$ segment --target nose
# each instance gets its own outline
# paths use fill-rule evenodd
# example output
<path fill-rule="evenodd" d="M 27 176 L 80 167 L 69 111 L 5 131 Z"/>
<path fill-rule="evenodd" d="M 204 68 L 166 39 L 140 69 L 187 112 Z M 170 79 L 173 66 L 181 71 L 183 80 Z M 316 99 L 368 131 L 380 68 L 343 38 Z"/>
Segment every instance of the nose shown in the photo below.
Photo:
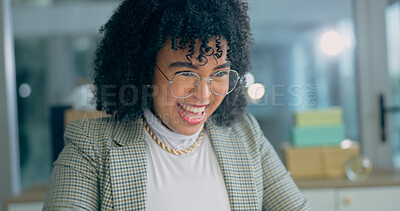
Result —
<path fill-rule="evenodd" d="M 194 96 L 201 100 L 203 102 L 208 102 L 209 100 L 210 95 L 212 94 L 211 85 L 210 81 L 208 80 L 201 80 L 198 88 L 194 94 Z"/>

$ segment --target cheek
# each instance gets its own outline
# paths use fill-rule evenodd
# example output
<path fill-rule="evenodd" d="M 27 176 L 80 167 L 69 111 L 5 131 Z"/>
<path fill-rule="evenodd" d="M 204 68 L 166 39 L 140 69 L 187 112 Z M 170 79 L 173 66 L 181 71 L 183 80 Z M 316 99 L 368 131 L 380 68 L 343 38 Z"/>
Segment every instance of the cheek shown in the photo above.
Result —
<path fill-rule="evenodd" d="M 214 106 L 215 104 L 215 109 L 217 109 L 224 99 L 225 96 L 215 96 L 214 104 L 215 102 Z"/>
<path fill-rule="evenodd" d="M 171 93 L 169 88 L 169 84 L 163 84 L 159 83 L 159 85 L 158 83 L 153 91 L 153 97 L 158 105 L 156 106 L 165 107 L 171 107 L 175 105 L 177 100 L 176 99 Z"/>

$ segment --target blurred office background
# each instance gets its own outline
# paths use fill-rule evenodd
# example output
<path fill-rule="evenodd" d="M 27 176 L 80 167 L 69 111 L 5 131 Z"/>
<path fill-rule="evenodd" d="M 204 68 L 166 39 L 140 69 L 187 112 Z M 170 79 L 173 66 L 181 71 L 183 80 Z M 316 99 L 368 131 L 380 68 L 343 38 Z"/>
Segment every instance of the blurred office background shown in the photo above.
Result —
<path fill-rule="evenodd" d="M 252 70 L 248 77 L 249 112 L 254 114 L 266 136 L 283 159 L 282 144 L 291 142 L 291 131 L 294 126 L 293 113 L 313 109 L 342 108 L 345 138 L 359 143 L 361 152 L 370 158 L 376 169 L 395 170 L 400 168 L 400 113 L 392 112 L 386 114 L 386 139 L 382 141 L 379 105 L 379 96 L 384 95 L 386 107 L 400 106 L 400 2 L 396 0 L 249 0 L 249 12 L 255 43 L 252 49 Z M 76 88 L 92 82 L 92 63 L 97 44 L 101 38 L 98 30 L 108 19 L 120 1 L 112 0 L 5 0 L 2 4 L 1 19 L 3 49 L 14 55 L 3 54 L 4 63 L 1 67 L 1 104 L 1 125 L 6 131 L 0 142 L 0 148 L 9 149 L 2 157 L 6 169 L 1 166 L 5 176 L 0 179 L 1 198 L 22 190 L 48 181 L 52 167 L 54 147 L 52 117 L 55 108 L 66 108 L 72 105 L 71 97 Z M 15 75 L 15 81 L 9 81 L 10 75 Z M 15 113 L 8 105 L 15 106 Z"/>

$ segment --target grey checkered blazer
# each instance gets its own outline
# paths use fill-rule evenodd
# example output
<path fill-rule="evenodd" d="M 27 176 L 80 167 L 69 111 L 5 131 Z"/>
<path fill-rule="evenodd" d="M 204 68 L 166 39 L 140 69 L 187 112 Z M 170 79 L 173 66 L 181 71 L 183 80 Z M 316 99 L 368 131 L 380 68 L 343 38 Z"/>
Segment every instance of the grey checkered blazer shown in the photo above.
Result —
<path fill-rule="evenodd" d="M 55 163 L 48 188 L 43 210 L 146 210 L 147 165 L 146 158 L 146 144 L 142 118 L 135 121 L 113 121 L 110 117 L 101 119 L 72 121 L 67 127 L 65 134 L 65 147 Z M 311 210 L 309 203 L 299 191 L 270 144 L 266 139 L 253 116 L 246 114 L 241 121 L 229 128 L 218 126 L 211 121 L 206 121 L 206 129 L 216 154 L 225 182 L 232 210 Z"/>

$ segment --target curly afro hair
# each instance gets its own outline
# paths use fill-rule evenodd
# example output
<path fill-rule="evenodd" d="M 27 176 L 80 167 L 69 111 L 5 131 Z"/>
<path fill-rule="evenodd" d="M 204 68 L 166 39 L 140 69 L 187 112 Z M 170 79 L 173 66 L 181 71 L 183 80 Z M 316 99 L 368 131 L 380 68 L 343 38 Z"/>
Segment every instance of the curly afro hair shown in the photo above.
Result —
<path fill-rule="evenodd" d="M 97 110 L 104 110 L 117 119 L 127 119 L 134 120 L 143 115 L 143 108 L 151 106 L 151 92 L 146 87 L 152 84 L 157 53 L 163 47 L 167 41 L 171 40 L 171 49 L 178 50 L 188 46 L 190 52 L 186 57 L 190 62 L 192 57 L 196 40 L 201 41 L 201 45 L 199 55 L 196 59 L 200 62 L 207 62 L 206 56 L 221 57 L 222 51 L 220 47 L 221 39 L 225 39 L 228 44 L 227 58 L 231 63 L 231 67 L 242 76 L 250 69 L 250 47 L 253 43 L 250 31 L 249 18 L 247 14 L 248 4 L 239 0 L 125 0 L 114 12 L 111 18 L 99 31 L 104 35 L 97 49 L 94 64 L 94 81 Z M 226 96 L 221 104 L 211 117 L 213 121 L 222 126 L 230 126 L 238 117 L 244 113 L 247 102 L 242 81 L 233 92 Z M 207 45 L 211 38 L 216 38 L 216 50 Z"/>

